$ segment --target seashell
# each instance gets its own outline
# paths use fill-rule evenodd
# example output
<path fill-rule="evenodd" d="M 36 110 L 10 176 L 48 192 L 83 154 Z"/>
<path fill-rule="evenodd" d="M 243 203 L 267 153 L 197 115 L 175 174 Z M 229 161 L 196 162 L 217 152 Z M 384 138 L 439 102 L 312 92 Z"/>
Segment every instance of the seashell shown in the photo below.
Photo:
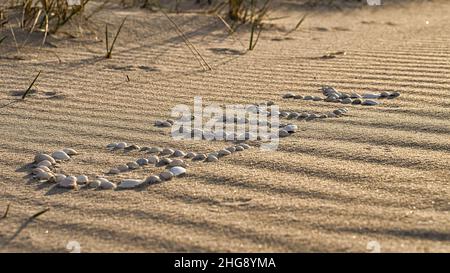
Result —
<path fill-rule="evenodd" d="M 339 109 L 337 109 L 332 112 L 338 116 L 342 115 L 344 112 Z"/>
<path fill-rule="evenodd" d="M 327 114 L 319 114 L 319 118 L 328 118 Z"/>
<path fill-rule="evenodd" d="M 317 114 L 313 113 L 310 114 L 308 119 L 314 119 L 319 117 Z"/>
<path fill-rule="evenodd" d="M 128 166 L 129 165 L 121 165 L 116 168 L 121 172 L 125 172 L 130 170 Z"/>
<path fill-rule="evenodd" d="M 237 149 L 233 146 L 229 146 L 231 147 L 227 147 L 226 150 L 227 150 L 231 153 L 235 152 L 236 150 Z"/>
<path fill-rule="evenodd" d="M 54 158 L 47 154 L 41 153 L 39 153 L 35 155 L 34 161 L 37 163 L 41 162 L 42 161 L 46 160 L 53 164 L 57 163 L 56 162 Z"/>
<path fill-rule="evenodd" d="M 56 160 L 69 160 L 70 158 L 68 154 L 67 154 L 63 151 L 57 151 L 53 153 L 52 154 L 51 156 Z"/>
<path fill-rule="evenodd" d="M 162 158 L 157 164 L 157 166 L 162 166 L 169 165 L 172 161 L 172 159 L 168 158 Z"/>
<path fill-rule="evenodd" d="M 313 100 L 313 96 L 308 95 L 304 97 L 304 100 Z"/>
<path fill-rule="evenodd" d="M 168 165 L 170 167 L 181 166 L 185 167 L 186 165 L 186 164 L 183 160 L 179 159 L 175 159 L 171 161 Z"/>
<path fill-rule="evenodd" d="M 119 149 L 123 149 L 129 145 L 125 142 L 119 142 L 121 143 L 117 143 L 116 148 Z"/>
<path fill-rule="evenodd" d="M 350 104 L 354 101 L 352 99 L 348 97 L 348 98 L 343 99 L 342 102 L 344 104 Z"/>
<path fill-rule="evenodd" d="M 390 96 L 391 94 L 388 92 L 385 91 L 380 94 L 380 98 L 385 98 Z"/>
<path fill-rule="evenodd" d="M 212 155 L 216 157 L 218 157 L 218 152 L 212 152 L 208 154 L 209 155 L 207 156 Z"/>
<path fill-rule="evenodd" d="M 87 176 L 85 175 L 80 175 L 76 177 L 76 180 L 78 184 L 85 184 L 89 182 L 89 180 Z"/>
<path fill-rule="evenodd" d="M 42 172 L 51 172 L 51 171 L 48 167 L 44 166 L 40 166 L 32 170 L 32 174 L 36 174 Z"/>
<path fill-rule="evenodd" d="M 185 157 L 186 158 L 194 158 L 197 154 L 193 152 L 188 152 Z"/>
<path fill-rule="evenodd" d="M 98 181 L 100 182 L 100 185 L 98 187 L 102 189 L 116 189 L 116 184 L 111 182 L 107 180 Z"/>
<path fill-rule="evenodd" d="M 167 119 L 166 122 L 170 123 L 172 126 L 175 122 L 175 121 L 171 119 Z"/>
<path fill-rule="evenodd" d="M 132 179 L 123 179 L 118 186 L 118 188 L 123 189 L 128 189 L 137 187 L 143 183 L 143 181 L 142 180 Z"/>
<path fill-rule="evenodd" d="M 295 94 L 291 92 L 285 94 L 281 97 L 285 99 L 292 98 L 296 95 Z"/>
<path fill-rule="evenodd" d="M 337 102 L 339 98 L 339 97 L 335 95 L 331 95 L 324 99 L 325 102 Z"/>
<path fill-rule="evenodd" d="M 119 169 L 115 168 L 111 168 L 108 173 L 111 174 L 119 174 L 121 171 Z M 127 168 L 128 171 L 128 166 L 126 166 Z"/>
<path fill-rule="evenodd" d="M 161 155 L 172 155 L 174 152 L 174 150 L 169 148 L 165 148 L 160 154 Z"/>
<path fill-rule="evenodd" d="M 324 99 L 322 98 L 317 96 L 313 96 L 313 101 L 321 101 Z"/>
<path fill-rule="evenodd" d="M 399 92 L 395 91 L 397 92 L 392 92 L 390 95 L 390 97 L 394 97 L 392 98 L 399 97 L 400 96 L 400 92 Z"/>
<path fill-rule="evenodd" d="M 350 95 L 346 93 L 341 93 L 340 97 L 341 99 L 345 99 L 350 98 Z"/>
<path fill-rule="evenodd" d="M 368 93 L 366 93 L 362 95 L 362 98 L 367 99 L 376 99 L 380 97 L 380 95 L 376 94 Z"/>
<path fill-rule="evenodd" d="M 307 113 L 301 113 L 298 118 L 308 118 L 309 116 L 309 114 Z"/>
<path fill-rule="evenodd" d="M 175 177 L 177 176 L 184 175 L 186 173 L 186 169 L 182 167 L 178 166 L 174 167 L 173 167 L 169 170 Z"/>
<path fill-rule="evenodd" d="M 98 188 L 101 184 L 102 182 L 101 181 L 97 179 L 97 180 L 91 182 L 87 185 L 91 188 Z"/>
<path fill-rule="evenodd" d="M 54 174 L 50 172 L 40 172 L 38 173 L 33 177 L 41 181 L 42 180 L 50 181 L 54 181 L 55 179 Z"/>
<path fill-rule="evenodd" d="M 154 155 L 152 155 L 147 158 L 149 164 L 155 164 L 159 162 L 159 160 L 158 156 Z"/>
<path fill-rule="evenodd" d="M 177 157 L 182 157 L 186 156 L 186 153 L 180 150 L 176 150 L 172 155 L 172 156 Z"/>
<path fill-rule="evenodd" d="M 362 103 L 362 100 L 358 98 L 356 99 L 354 99 L 352 103 L 352 104 L 357 105 Z"/>
<path fill-rule="evenodd" d="M 358 99 L 363 97 L 362 96 L 356 93 L 351 93 L 350 96 L 350 98 L 354 99 Z"/>
<path fill-rule="evenodd" d="M 37 167 L 45 166 L 46 167 L 51 167 L 52 165 L 52 163 L 48 160 L 42 160 L 44 161 L 40 161 L 37 165 Z"/>
<path fill-rule="evenodd" d="M 225 149 L 221 150 L 218 152 L 218 156 L 226 156 L 231 154 L 232 153 L 228 150 Z"/>
<path fill-rule="evenodd" d="M 294 112 L 290 113 L 287 117 L 287 119 L 297 119 L 299 117 L 299 113 Z"/>
<path fill-rule="evenodd" d="M 111 143 L 107 145 L 106 148 L 109 149 L 113 149 L 117 148 L 118 143 Z"/>
<path fill-rule="evenodd" d="M 328 112 L 330 113 L 327 113 L 327 116 L 331 118 L 336 117 L 336 114 L 332 112 Z"/>
<path fill-rule="evenodd" d="M 126 164 L 130 170 L 138 169 L 140 167 L 138 163 L 134 162 L 130 162 L 126 163 Z"/>
<path fill-rule="evenodd" d="M 379 103 L 373 100 L 364 100 L 362 103 L 362 105 L 368 106 L 372 106 L 380 104 Z"/>
<path fill-rule="evenodd" d="M 271 106 L 275 104 L 273 101 L 267 101 L 266 104 L 267 106 Z"/>
<path fill-rule="evenodd" d="M 137 160 L 136 163 L 141 166 L 146 165 L 149 163 L 148 159 L 142 158 L 141 158 Z"/>
<path fill-rule="evenodd" d="M 144 182 L 144 183 L 153 184 L 161 182 L 161 180 L 159 176 L 155 175 L 150 175 L 152 176 L 147 177 L 145 181 Z"/>
<path fill-rule="evenodd" d="M 284 118 L 288 116 L 289 114 L 289 112 L 283 111 L 281 111 L 280 114 L 280 116 Z"/>
<path fill-rule="evenodd" d="M 60 182 L 58 184 L 59 187 L 73 189 L 77 188 L 77 178 L 74 176 L 68 176 Z"/>
<path fill-rule="evenodd" d="M 245 149 L 240 145 L 236 146 L 235 145 L 235 149 L 238 153 L 238 151 L 244 151 Z"/>
<path fill-rule="evenodd" d="M 164 171 L 166 172 L 162 172 L 159 176 L 161 180 L 166 181 L 170 180 L 172 179 L 174 175 L 169 171 Z"/>
<path fill-rule="evenodd" d="M 291 133 L 295 132 L 298 128 L 298 126 L 296 125 L 290 124 L 282 128 L 285 130 L 289 133 Z"/>
<path fill-rule="evenodd" d="M 78 152 L 75 150 L 71 148 L 64 148 L 62 151 L 66 153 L 66 154 L 70 156 L 74 155 L 78 155 Z"/>
<path fill-rule="evenodd" d="M 133 144 L 124 148 L 125 151 L 140 150 L 140 147 L 137 145 Z"/>
<path fill-rule="evenodd" d="M 208 157 L 204 154 L 198 154 L 191 159 L 195 161 L 197 161 L 204 160 Z"/>
<path fill-rule="evenodd" d="M 301 95 L 295 95 L 294 94 L 293 99 L 303 99 L 303 96 Z"/>
<path fill-rule="evenodd" d="M 159 147 L 152 147 L 147 151 L 150 153 L 159 153 L 163 151 L 163 149 Z"/>
<path fill-rule="evenodd" d="M 218 159 L 215 155 L 211 154 L 206 158 L 207 163 L 208 162 L 214 162 L 218 161 Z"/>
<path fill-rule="evenodd" d="M 141 147 L 141 148 L 142 149 L 138 150 L 142 152 L 150 150 L 151 148 L 147 146 L 143 146 L 145 147 Z"/>
<path fill-rule="evenodd" d="M 66 175 L 62 174 L 56 174 L 55 177 L 55 181 L 56 183 L 60 183 L 62 181 L 66 178 Z"/>
<path fill-rule="evenodd" d="M 285 137 L 289 136 L 289 132 L 283 129 L 280 129 L 278 133 L 279 137 Z"/>
<path fill-rule="evenodd" d="M 170 127 L 173 125 L 173 124 L 168 121 L 162 121 L 159 126 L 160 127 L 167 127 L 165 128 Z"/>
<path fill-rule="evenodd" d="M 249 149 L 251 146 L 245 143 L 243 143 L 239 145 L 245 149 Z"/>

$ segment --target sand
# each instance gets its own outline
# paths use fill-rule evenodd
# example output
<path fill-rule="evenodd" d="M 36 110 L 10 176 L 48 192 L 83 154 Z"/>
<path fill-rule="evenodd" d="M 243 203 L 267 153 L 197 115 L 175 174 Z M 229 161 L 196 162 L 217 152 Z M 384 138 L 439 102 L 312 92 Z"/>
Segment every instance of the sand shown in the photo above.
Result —
<path fill-rule="evenodd" d="M 283 31 L 292 28 L 304 12 L 292 4 L 281 5 L 271 16 L 281 18 L 270 21 L 271 27 L 263 32 L 254 51 L 241 54 L 243 48 L 237 39 L 227 37 L 226 30 L 216 17 L 191 12 L 173 17 L 214 70 L 204 72 L 163 15 L 137 9 L 107 9 L 96 15 L 92 26 L 77 38 L 69 38 L 64 32 L 49 38 L 49 45 L 38 51 L 34 35 L 27 46 L 17 53 L 11 40 L 0 46 L 0 211 L 11 205 L 7 218 L 0 220 L 0 252 L 65 252 L 68 241 L 78 241 L 83 252 L 367 252 L 371 241 L 378 241 L 382 252 L 450 252 L 450 79 L 450 13 L 450 2 L 435 1 L 423 3 L 330 10 L 311 13 L 300 29 L 286 38 Z M 178 104 L 193 105 L 193 96 L 202 96 L 204 103 L 243 104 L 272 100 L 285 110 L 297 111 L 308 110 L 321 112 L 335 109 L 336 105 L 323 102 L 284 100 L 280 96 L 289 91 L 304 95 L 322 95 L 316 90 L 323 85 L 330 85 L 340 90 L 366 92 L 399 91 L 402 96 L 373 107 L 348 106 L 348 116 L 308 122 L 296 122 L 300 132 L 281 140 L 277 152 L 263 152 L 258 149 L 247 150 L 212 163 L 192 164 L 186 177 L 136 190 L 116 191 L 81 190 L 73 191 L 55 188 L 52 184 L 27 181 L 22 167 L 31 161 L 37 151 L 51 152 L 69 146 L 81 153 L 62 167 L 70 174 L 97 175 L 118 164 L 138 159 L 138 153 L 111 153 L 105 149 L 106 143 L 122 141 L 139 145 L 169 147 L 198 152 L 218 150 L 228 146 L 220 142 L 171 140 L 168 129 L 153 127 L 154 120 L 168 118 L 172 107 Z M 125 15 L 129 15 L 111 60 L 104 60 L 103 27 L 108 21 L 112 33 Z M 39 70 L 44 71 L 36 83 L 38 93 L 19 103 L 12 93 L 26 89 Z M 115 183 L 121 178 L 141 178 L 153 174 L 151 168 L 113 177 Z M 45 208 L 51 209 L 33 221 L 12 240 L 13 234 L 30 216 Z M 346 51 L 347 55 L 325 60 L 317 57 L 333 51 Z M 236 36 L 248 45 L 248 28 L 241 27 Z M 4 27 L 0 33 L 10 34 Z"/>

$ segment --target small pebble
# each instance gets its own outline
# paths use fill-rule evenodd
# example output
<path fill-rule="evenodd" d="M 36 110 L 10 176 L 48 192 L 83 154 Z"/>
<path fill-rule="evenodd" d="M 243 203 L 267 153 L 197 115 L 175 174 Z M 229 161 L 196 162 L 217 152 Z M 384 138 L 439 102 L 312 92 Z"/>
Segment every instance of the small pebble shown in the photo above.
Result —
<path fill-rule="evenodd" d="M 44 160 L 40 162 L 37 164 L 37 167 L 45 166 L 46 167 L 51 167 L 53 164 L 48 160 Z"/>
<path fill-rule="evenodd" d="M 313 96 L 308 95 L 304 97 L 304 100 L 313 100 Z"/>
<path fill-rule="evenodd" d="M 62 181 L 66 178 L 66 175 L 62 174 L 56 174 L 55 177 L 55 181 L 56 183 L 60 183 Z"/>
<path fill-rule="evenodd" d="M 206 159 L 207 162 L 214 162 L 218 161 L 218 158 L 214 155 L 210 154 Z"/>
<path fill-rule="evenodd" d="M 149 184 L 153 184 L 161 182 L 161 180 L 159 176 L 155 175 L 150 175 L 152 176 L 147 177 L 145 181 L 143 182 Z"/>
<path fill-rule="evenodd" d="M 321 101 L 324 99 L 322 98 L 317 96 L 313 96 L 313 101 Z"/>
<path fill-rule="evenodd" d="M 182 175 L 186 173 L 186 169 L 182 167 L 178 166 L 174 166 L 176 167 L 173 167 L 168 171 L 173 174 L 174 177 Z"/>
<path fill-rule="evenodd" d="M 364 100 L 362 103 L 362 105 L 368 106 L 372 106 L 380 104 L 379 103 L 373 100 Z"/>
<path fill-rule="evenodd" d="M 129 162 L 125 165 L 129 166 L 127 167 L 132 170 L 137 169 L 140 167 L 138 163 L 134 162 Z"/>
<path fill-rule="evenodd" d="M 186 156 L 186 153 L 180 150 L 176 150 L 172 155 L 172 156 L 177 157 L 182 157 Z"/>
<path fill-rule="evenodd" d="M 79 184 L 84 184 L 88 183 L 89 180 L 87 176 L 85 175 L 80 175 L 76 177 L 76 182 Z"/>
<path fill-rule="evenodd" d="M 290 92 L 285 94 L 282 96 L 282 97 L 286 99 L 291 98 L 292 98 L 296 95 L 295 94 Z"/>
<path fill-rule="evenodd" d="M 199 161 L 204 160 L 208 157 L 204 154 L 198 154 L 191 159 L 197 161 Z"/>
<path fill-rule="evenodd" d="M 35 178 L 41 181 L 41 180 L 48 181 L 54 181 L 55 179 L 54 174 L 49 172 L 41 172 L 37 173 L 34 177 Z"/>
<path fill-rule="evenodd" d="M 245 143 L 243 143 L 239 145 L 245 149 L 249 149 L 250 147 L 251 146 Z"/>
<path fill-rule="evenodd" d="M 226 156 L 231 154 L 232 153 L 228 150 L 225 149 L 221 150 L 218 152 L 218 156 Z"/>
<path fill-rule="evenodd" d="M 350 104 L 354 101 L 352 99 L 348 97 L 348 98 L 343 99 L 342 102 L 344 104 Z"/>
<path fill-rule="evenodd" d="M 172 179 L 174 175 L 169 171 L 164 171 L 166 172 L 162 172 L 159 176 L 161 180 L 166 181 L 170 180 Z"/>
<path fill-rule="evenodd" d="M 154 155 L 152 155 L 147 158 L 149 164 L 155 164 L 159 162 L 159 160 L 158 156 Z"/>
<path fill-rule="evenodd" d="M 152 147 L 147 151 L 150 153 L 159 153 L 163 151 L 163 149 L 159 147 Z"/>
<path fill-rule="evenodd" d="M 140 147 L 137 145 L 133 144 L 124 148 L 125 151 L 140 150 Z"/>
<path fill-rule="evenodd" d="M 301 95 L 297 95 L 293 96 L 293 99 L 303 99 L 303 96 Z"/>
<path fill-rule="evenodd" d="M 74 155 L 78 155 L 78 152 L 75 150 L 71 148 L 64 148 L 63 151 L 64 152 L 68 155 L 70 156 Z"/>
<path fill-rule="evenodd" d="M 192 152 L 188 152 L 185 157 L 188 158 L 194 158 L 196 155 L 196 153 Z"/>
<path fill-rule="evenodd" d="M 143 146 L 145 147 L 140 147 L 142 148 L 138 151 L 144 152 L 150 150 L 151 148 L 147 146 Z"/>
<path fill-rule="evenodd" d="M 174 150 L 169 148 L 165 148 L 160 154 L 161 155 L 172 155 L 174 152 Z"/>
<path fill-rule="evenodd" d="M 225 149 L 227 150 L 231 153 L 232 153 L 236 151 L 236 148 L 232 146 Z"/>
<path fill-rule="evenodd" d="M 116 168 L 121 172 L 125 172 L 130 170 L 128 166 L 129 165 L 121 165 Z"/>
<path fill-rule="evenodd" d="M 289 136 L 289 132 L 283 129 L 280 129 L 278 133 L 279 137 L 285 137 Z"/>
<path fill-rule="evenodd" d="M 173 161 L 169 158 L 163 158 L 158 162 L 158 166 L 163 166 L 168 165 Z"/>
<path fill-rule="evenodd" d="M 101 184 L 102 182 L 98 180 L 97 180 L 90 182 L 88 185 L 88 187 L 93 188 L 98 188 Z"/>
<path fill-rule="evenodd" d="M 244 151 L 245 149 L 240 145 L 236 146 L 235 145 L 235 149 L 238 153 L 240 151 Z"/>
<path fill-rule="evenodd" d="M 396 92 L 398 91 L 392 93 L 391 92 L 390 97 L 399 97 L 400 96 L 400 92 Z"/>
<path fill-rule="evenodd" d="M 148 159 L 143 158 L 139 158 L 141 159 L 136 160 L 136 163 L 141 166 L 146 165 L 149 163 Z"/>
<path fill-rule="evenodd" d="M 110 149 L 114 149 L 117 148 L 118 143 L 111 143 L 107 145 L 106 148 Z"/>
<path fill-rule="evenodd" d="M 69 160 L 70 158 L 70 156 L 63 151 L 57 151 L 53 153 L 52 154 L 51 156 L 56 160 Z"/>
<path fill-rule="evenodd" d="M 121 143 L 117 143 L 116 148 L 119 149 L 123 149 L 128 146 L 127 143 L 123 142 L 119 142 Z"/>
<path fill-rule="evenodd" d="M 288 124 L 290 125 L 285 126 L 283 129 L 289 133 L 291 133 L 295 132 L 298 128 L 298 126 L 293 124 Z"/>
<path fill-rule="evenodd" d="M 109 189 L 113 190 L 117 188 L 117 185 L 115 183 L 108 181 L 103 181 L 105 180 L 101 181 L 100 180 L 100 185 L 96 186 L 102 189 L 109 190 Z"/>
<path fill-rule="evenodd" d="M 185 167 L 186 165 L 186 164 L 183 160 L 179 159 L 175 159 L 171 161 L 168 165 L 170 167 L 180 166 Z"/>
<path fill-rule="evenodd" d="M 122 189 L 126 189 L 135 188 L 141 185 L 143 181 L 142 180 L 132 179 L 123 179 L 118 186 L 118 188 Z"/>
<path fill-rule="evenodd" d="M 119 174 L 121 171 L 119 169 L 115 168 L 111 168 L 108 173 L 111 174 Z M 128 166 L 127 169 L 128 171 Z"/>
<path fill-rule="evenodd" d="M 363 93 L 362 98 L 367 99 L 375 99 L 380 97 L 381 96 L 377 94 L 367 93 L 365 94 L 364 95 Z"/>
<path fill-rule="evenodd" d="M 294 112 L 290 113 L 287 117 L 287 119 L 297 119 L 299 117 L 299 113 Z"/>
<path fill-rule="evenodd" d="M 37 153 L 34 159 L 35 162 L 38 163 L 42 161 L 46 160 L 53 164 L 57 163 L 56 162 L 54 158 L 47 154 L 42 153 L 38 153 L 38 155 Z"/>
<path fill-rule="evenodd" d="M 352 104 L 357 105 L 361 104 L 362 102 L 363 101 L 359 98 L 353 100 Z"/>
<path fill-rule="evenodd" d="M 64 188 L 73 189 L 77 188 L 77 178 L 74 176 L 68 176 L 60 182 L 59 181 L 58 186 Z"/>

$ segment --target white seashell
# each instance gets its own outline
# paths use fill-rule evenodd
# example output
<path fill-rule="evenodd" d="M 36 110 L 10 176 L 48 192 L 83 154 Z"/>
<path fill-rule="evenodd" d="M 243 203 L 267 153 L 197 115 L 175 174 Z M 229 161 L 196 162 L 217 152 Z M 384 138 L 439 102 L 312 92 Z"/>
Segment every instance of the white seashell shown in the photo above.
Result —
<path fill-rule="evenodd" d="M 149 164 L 155 164 L 159 162 L 159 160 L 158 156 L 154 155 L 150 156 L 147 158 Z"/>
<path fill-rule="evenodd" d="M 63 151 L 57 151 L 53 153 L 52 154 L 51 156 L 56 160 L 69 160 L 70 158 L 70 156 Z"/>
<path fill-rule="evenodd" d="M 137 145 L 133 144 L 131 145 L 130 145 L 124 148 L 124 150 L 129 151 L 134 150 L 138 150 L 142 149 Z"/>
<path fill-rule="evenodd" d="M 129 166 L 127 167 L 132 170 L 137 169 L 140 167 L 138 163 L 134 162 L 129 162 L 125 165 Z"/>
<path fill-rule="evenodd" d="M 121 182 L 118 186 L 118 188 L 125 189 L 133 188 L 137 187 L 143 183 L 143 181 L 142 180 L 130 179 L 125 179 L 121 181 Z"/>
<path fill-rule="evenodd" d="M 243 143 L 239 145 L 241 146 L 245 149 L 249 149 L 251 146 L 245 143 Z"/>
<path fill-rule="evenodd" d="M 169 164 L 168 163 L 169 167 L 182 166 L 186 166 L 186 164 L 183 160 L 179 159 L 176 159 L 172 160 Z"/>
<path fill-rule="evenodd" d="M 366 93 L 362 95 L 362 98 L 369 99 L 376 99 L 380 97 L 380 96 L 381 95 L 377 94 Z"/>
<path fill-rule="evenodd" d="M 159 154 L 164 155 L 172 155 L 174 152 L 174 150 L 169 148 L 166 148 Z"/>
<path fill-rule="evenodd" d="M 172 156 L 177 157 L 182 157 L 186 156 L 186 153 L 180 150 L 176 150 L 172 155 Z"/>
<path fill-rule="evenodd" d="M 178 176 L 182 175 L 186 173 L 186 169 L 182 167 L 178 166 L 174 167 L 173 167 L 169 170 L 175 177 Z"/>
<path fill-rule="evenodd" d="M 87 185 L 91 188 L 97 188 L 101 185 L 102 181 L 101 181 L 97 179 L 97 180 L 91 182 Z"/>
<path fill-rule="evenodd" d="M 166 172 L 162 172 L 159 176 L 161 180 L 165 181 L 170 180 L 172 179 L 174 175 L 169 171 L 164 171 Z"/>
<path fill-rule="evenodd" d="M 46 167 L 51 167 L 52 165 L 52 163 L 48 160 L 44 160 L 40 162 L 37 164 L 37 167 L 45 166 Z"/>
<path fill-rule="evenodd" d="M 78 185 L 79 184 L 85 184 L 89 182 L 89 180 L 87 176 L 85 175 L 80 175 L 76 177 Z"/>
<path fill-rule="evenodd" d="M 35 177 L 36 178 L 39 180 L 54 181 L 55 177 L 54 179 L 54 174 L 50 172 L 40 172 L 36 174 Z"/>
<path fill-rule="evenodd" d="M 240 145 L 236 146 L 235 145 L 235 150 L 238 151 L 244 151 L 245 149 Z"/>
<path fill-rule="evenodd" d="M 196 153 L 192 152 L 188 152 L 185 157 L 188 158 L 194 158 L 196 155 Z"/>
<path fill-rule="evenodd" d="M 148 177 L 144 182 L 144 183 L 153 184 L 161 182 L 161 180 L 159 176 L 155 175 L 152 175 Z"/>
<path fill-rule="evenodd" d="M 280 129 L 278 133 L 279 137 L 285 137 L 289 136 L 289 132 L 283 129 Z"/>
<path fill-rule="evenodd" d="M 297 128 L 298 129 L 297 125 L 291 124 L 288 125 L 283 128 L 283 129 L 290 133 L 292 132 L 296 132 Z"/>
<path fill-rule="evenodd" d="M 206 159 L 207 162 L 214 162 L 218 161 L 218 159 L 215 155 L 211 154 L 210 153 Z"/>
<path fill-rule="evenodd" d="M 38 167 L 32 170 L 31 173 L 35 175 L 37 175 L 37 174 L 45 172 L 45 173 L 50 172 L 51 172 L 50 169 L 44 166 L 40 166 L 42 167 Z"/>
<path fill-rule="evenodd" d="M 35 155 L 34 161 L 37 163 L 38 163 L 42 161 L 47 160 L 53 164 L 55 164 L 56 163 L 54 158 L 47 154 L 41 153 L 39 153 Z"/>
<path fill-rule="evenodd" d="M 121 172 L 124 172 L 129 171 L 129 167 L 126 165 L 121 165 L 116 168 Z"/>
<path fill-rule="evenodd" d="M 66 177 L 66 175 L 62 174 L 56 174 L 55 177 L 55 182 L 58 183 L 62 182 Z"/>
<path fill-rule="evenodd" d="M 114 149 L 117 148 L 118 143 L 111 143 L 107 145 L 106 148 L 110 149 Z"/>
<path fill-rule="evenodd" d="M 361 105 L 370 106 L 378 105 L 379 103 L 375 101 L 371 100 L 365 100 L 361 103 L 363 104 Z"/>
<path fill-rule="evenodd" d="M 226 150 L 230 152 L 231 153 L 232 153 L 236 151 L 236 148 L 232 146 L 231 147 L 227 147 Z"/>
<path fill-rule="evenodd" d="M 218 156 L 226 156 L 231 154 L 232 153 L 228 150 L 225 149 L 221 150 L 218 152 Z"/>
<path fill-rule="evenodd" d="M 108 173 L 111 174 L 117 174 L 121 172 L 119 169 L 115 168 L 111 168 Z M 127 168 L 128 170 L 128 167 Z"/>
<path fill-rule="evenodd" d="M 204 160 L 208 157 L 204 154 L 198 154 L 191 159 L 195 161 L 197 161 Z"/>
<path fill-rule="evenodd" d="M 77 155 L 78 153 L 77 151 L 71 148 L 64 148 L 63 150 L 66 154 L 70 156 L 73 155 Z"/>
<path fill-rule="evenodd" d="M 141 166 L 146 165 L 149 163 L 147 159 L 143 158 L 141 158 L 137 160 L 136 163 Z"/>
<path fill-rule="evenodd" d="M 153 147 L 149 149 L 148 152 L 151 153 L 159 153 L 163 151 L 163 149 L 159 147 Z"/>
<path fill-rule="evenodd" d="M 102 189 L 115 189 L 117 187 L 116 184 L 109 181 L 100 181 L 100 185 L 97 187 L 100 187 Z"/>
<path fill-rule="evenodd" d="M 77 188 L 77 178 L 74 176 L 68 176 L 57 184 L 59 185 L 57 186 L 64 188 L 71 188 L 69 189 Z"/>
<path fill-rule="evenodd" d="M 119 149 L 123 149 L 128 146 L 126 142 L 119 142 L 121 143 L 117 143 L 116 148 Z"/>

